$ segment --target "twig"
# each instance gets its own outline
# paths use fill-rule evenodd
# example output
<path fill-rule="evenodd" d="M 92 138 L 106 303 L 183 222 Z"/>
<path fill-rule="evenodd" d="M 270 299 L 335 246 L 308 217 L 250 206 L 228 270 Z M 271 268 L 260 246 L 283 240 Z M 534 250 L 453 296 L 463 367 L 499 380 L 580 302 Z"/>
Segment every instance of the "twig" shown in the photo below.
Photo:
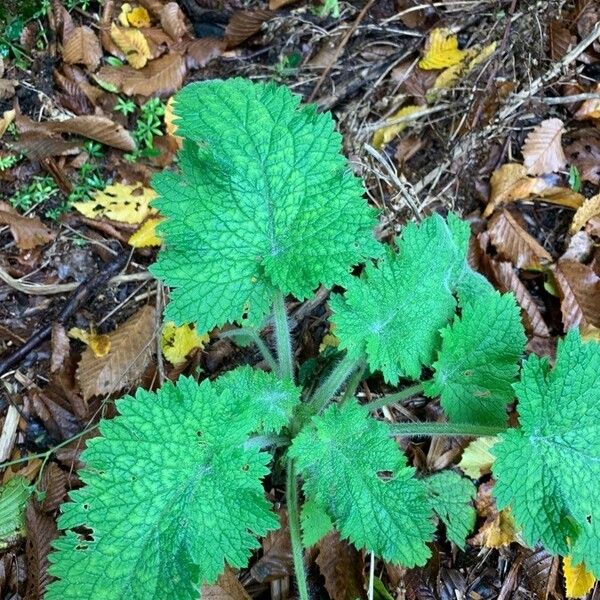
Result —
<path fill-rule="evenodd" d="M 63 307 L 56 318 L 56 322 L 63 324 L 72 316 L 80 305 L 84 302 L 96 291 L 100 288 L 104 287 L 114 273 L 122 269 L 127 259 L 127 255 L 121 255 L 113 262 L 109 264 L 106 268 L 78 286 L 68 301 Z M 47 324 L 38 329 L 26 342 L 13 353 L 0 362 L 0 375 L 3 374 L 23 359 L 51 335 L 52 328 L 52 324 Z"/>
<path fill-rule="evenodd" d="M 600 100 L 600 93 L 595 93 L 583 93 L 569 96 L 559 97 L 551 97 L 539 98 L 539 101 L 546 104 L 555 105 L 575 103 L 587 100 Z"/>
<path fill-rule="evenodd" d="M 312 102 L 315 98 L 326 77 L 337 62 L 348 42 L 366 15 L 371 6 L 374 2 L 374 0 L 369 0 L 360 12 L 349 30 L 342 40 L 331 60 L 321 75 L 307 101 L 308 102 Z"/>
<path fill-rule="evenodd" d="M 414 121 L 424 116 L 447 109 L 451 105 L 447 104 L 440 104 L 404 116 L 393 119 L 382 120 L 366 126 L 362 128 L 363 132 L 367 133 L 381 129 L 381 128 L 407 122 Z"/>

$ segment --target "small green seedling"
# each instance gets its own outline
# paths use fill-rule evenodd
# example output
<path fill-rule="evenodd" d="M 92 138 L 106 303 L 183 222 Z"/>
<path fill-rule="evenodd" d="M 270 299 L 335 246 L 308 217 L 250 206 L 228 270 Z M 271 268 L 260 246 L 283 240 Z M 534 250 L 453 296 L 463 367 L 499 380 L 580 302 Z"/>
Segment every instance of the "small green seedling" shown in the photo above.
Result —
<path fill-rule="evenodd" d="M 425 564 L 438 523 L 443 523 L 448 539 L 462 547 L 475 522 L 473 482 L 450 470 L 435 474 L 419 473 L 408 462 L 395 438 L 399 436 L 499 436 L 494 452 L 495 493 L 499 507 L 510 506 L 527 544 L 543 543 L 551 552 L 569 556 L 600 575 L 600 344 L 583 341 L 575 329 L 560 342 L 554 367 L 547 358 L 529 357 L 520 367 L 526 340 L 514 297 L 499 293 L 466 262 L 470 227 L 456 216 L 432 216 L 405 227 L 396 245 L 383 246 L 372 236 L 377 214 L 363 201 L 363 186 L 349 169 L 331 116 L 304 105 L 287 88 L 235 79 L 191 84 L 176 96 L 177 133 L 184 138 L 177 172 L 163 172 L 154 179 L 165 245 L 151 271 L 172 289 L 165 318 L 180 323 L 194 322 L 204 332 L 231 322 L 242 326 L 227 335 L 255 341 L 271 371 L 242 366 L 210 382 L 183 376 L 154 392 L 142 390 L 117 402 L 119 417 L 100 422 L 100 436 L 87 442 L 81 489 L 73 491 L 58 523 L 63 531 L 51 556 L 49 600 L 197 599 L 202 584 L 214 582 L 227 566 L 244 568 L 263 536 L 280 524 L 262 485 L 268 474 L 270 489 L 285 489 L 297 586 L 301 600 L 309 598 L 302 552 L 333 529 L 358 548 L 407 567 Z M 319 286 L 344 288 L 329 302 L 341 357 L 316 385 L 299 388 L 285 297 L 311 298 Z M 375 417 L 376 409 L 418 393 L 440 400 L 448 421 L 388 424 Z M 355 390 L 366 368 L 400 390 L 365 405 L 355 399 Z M 520 427 L 508 428 L 506 408 L 517 396 Z M 269 323 L 273 324 L 275 356 L 258 333 Z"/>

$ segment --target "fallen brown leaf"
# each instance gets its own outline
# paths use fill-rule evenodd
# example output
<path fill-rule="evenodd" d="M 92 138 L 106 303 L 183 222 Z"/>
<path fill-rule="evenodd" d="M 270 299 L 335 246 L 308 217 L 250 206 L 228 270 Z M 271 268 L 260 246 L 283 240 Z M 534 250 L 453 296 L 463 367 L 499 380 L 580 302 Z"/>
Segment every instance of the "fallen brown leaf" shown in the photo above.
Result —
<path fill-rule="evenodd" d="M 161 28 L 175 41 L 180 41 L 188 32 L 188 26 L 184 15 L 176 2 L 168 2 L 164 7 L 161 13 Z"/>
<path fill-rule="evenodd" d="M 591 267 L 578 262 L 561 260 L 551 268 L 560 295 L 562 320 L 565 331 L 578 326 L 584 327 L 590 325 L 600 329 L 600 278 Z"/>
<path fill-rule="evenodd" d="M 276 10 L 284 6 L 298 2 L 298 0 L 269 0 L 269 9 L 272 10 Z"/>
<path fill-rule="evenodd" d="M 286 577 L 292 573 L 293 567 L 292 551 L 287 516 L 287 512 L 283 510 L 279 512 L 280 528 L 268 533 L 262 542 L 263 554 L 259 560 L 252 566 L 251 571 L 252 576 L 259 582 L 269 582 Z"/>
<path fill-rule="evenodd" d="M 598 194 L 585 201 L 585 203 L 578 209 L 573 218 L 570 230 L 572 234 L 582 229 L 592 217 L 600 216 L 600 194 Z"/>
<path fill-rule="evenodd" d="M 550 55 L 553 60 L 559 60 L 568 53 L 568 52 L 577 42 L 577 37 L 570 32 L 568 28 L 564 27 L 564 20 L 555 20 L 551 22 L 549 30 L 550 48 Z"/>
<path fill-rule="evenodd" d="M 578 120 L 596 120 L 600 119 L 600 99 L 589 99 L 584 101 L 580 107 L 575 114 L 574 118 Z M 596 93 L 600 93 L 600 84 L 598 84 L 594 90 Z"/>
<path fill-rule="evenodd" d="M 185 40 L 182 43 L 182 50 L 185 55 L 187 67 L 191 69 L 197 69 L 204 66 L 213 59 L 221 55 L 226 50 L 226 44 L 224 40 L 220 38 L 208 37 L 199 39 Z"/>
<path fill-rule="evenodd" d="M 258 32 L 261 28 L 263 23 L 272 18 L 273 14 L 271 11 L 263 10 L 254 10 L 252 11 L 236 11 L 232 16 L 225 30 L 225 34 L 224 38 L 228 49 L 238 46 Z"/>
<path fill-rule="evenodd" d="M 524 159 L 524 164 L 528 174 L 537 175 L 555 172 L 563 169 L 566 165 L 566 158 L 562 149 L 562 135 L 564 131 L 564 126 L 562 120 L 555 118 L 551 118 L 543 121 L 529 133 L 522 148 L 522 152 Z"/>
<path fill-rule="evenodd" d="M 0 118 L 0 137 L 2 137 L 6 131 L 9 125 L 14 121 L 16 112 L 13 108 L 10 110 L 4 111 L 2 118 Z"/>
<path fill-rule="evenodd" d="M 251 600 L 251 598 L 242 585 L 235 574 L 230 568 L 227 568 L 214 585 L 203 585 L 200 596 L 204 600 Z"/>
<path fill-rule="evenodd" d="M 64 326 L 57 322 L 52 324 L 51 343 L 51 349 L 50 371 L 54 373 L 60 370 L 65 363 L 70 351 L 70 343 Z"/>
<path fill-rule="evenodd" d="M 488 232 L 492 243 L 497 250 L 499 255 L 521 269 L 541 270 L 543 266 L 552 262 L 552 257 L 517 221 L 513 215 L 506 210 L 502 210 L 494 215 L 490 220 L 488 226 Z"/>
<path fill-rule="evenodd" d="M 93 116 L 79 116 L 61 121 L 46 122 L 40 125 L 51 132 L 76 134 L 128 152 L 135 150 L 136 146 L 135 142 L 129 131 L 119 124 L 107 117 L 91 115 Z"/>
<path fill-rule="evenodd" d="M 155 349 L 153 342 L 155 331 L 155 311 L 153 307 L 145 306 L 136 313 L 114 331 L 109 334 L 110 340 L 110 352 L 105 356 L 99 359 L 88 347 L 83 353 L 77 368 L 77 379 L 79 383 L 85 400 L 97 395 L 109 395 L 125 388 L 137 382 L 150 362 Z"/>
<path fill-rule="evenodd" d="M 52 241 L 57 235 L 44 225 L 38 217 L 31 218 L 22 216 L 6 202 L 0 201 L 0 223 L 9 226 L 12 235 L 18 248 L 22 250 L 29 250 Z"/>
<path fill-rule="evenodd" d="M 26 513 L 27 538 L 26 545 L 27 571 L 27 584 L 25 596 L 28 600 L 42 600 L 48 585 L 52 579 L 48 572 L 49 562 L 48 558 L 53 540 L 59 535 L 53 519 L 45 515 L 35 507 L 32 501 L 27 508 Z"/>
<path fill-rule="evenodd" d="M 97 68 L 103 55 L 101 46 L 97 37 L 91 28 L 84 26 L 74 28 L 68 37 L 66 37 L 63 43 L 63 60 L 69 64 L 83 64 L 93 71 Z"/>
<path fill-rule="evenodd" d="M 566 147 L 566 153 L 569 159 L 570 164 L 576 166 L 583 181 L 588 181 L 596 185 L 600 184 L 600 133 L 595 129 L 584 129 L 579 132 L 578 137 L 575 141 Z"/>
<path fill-rule="evenodd" d="M 64 500 L 67 493 L 67 474 L 55 462 L 50 462 L 47 466 L 43 473 L 40 485 L 40 490 L 45 494 L 40 506 L 42 512 L 48 513 L 52 513 L 57 510 Z"/>
<path fill-rule="evenodd" d="M 365 588 L 364 567 L 362 557 L 355 547 L 351 545 L 346 541 L 341 539 L 338 532 L 330 532 L 317 545 L 319 552 L 316 561 L 320 571 L 325 580 L 325 587 L 331 600 L 353 600 L 366 597 Z"/>
<path fill-rule="evenodd" d="M 531 590 L 539 600 L 548 600 L 548 598 L 553 598 L 561 597 L 555 592 L 559 562 L 559 557 L 550 554 L 544 549 L 539 547 L 535 549 L 523 548 L 519 548 L 519 557 L 522 557 L 522 573 L 524 578 L 524 582 Z"/>
<path fill-rule="evenodd" d="M 491 492 L 493 486 L 493 482 L 487 482 L 480 486 L 476 497 L 475 504 L 478 515 L 485 518 L 485 521 L 477 533 L 468 542 L 473 545 L 489 548 L 498 548 L 509 545 L 515 540 L 517 533 L 517 528 L 509 508 L 498 511 L 495 500 Z"/>
<path fill-rule="evenodd" d="M 61 137 L 41 129 L 38 131 L 27 131 L 20 134 L 18 140 L 12 142 L 11 146 L 27 155 L 30 160 L 41 160 L 50 157 L 71 154 L 78 154 L 81 143 L 77 141 L 65 140 Z"/>
<path fill-rule="evenodd" d="M 145 68 L 138 70 L 127 67 L 116 68 L 107 66 L 101 68 L 95 77 L 102 81 L 114 85 L 128 96 L 138 95 L 147 96 L 168 96 L 181 88 L 186 71 L 186 64 L 182 56 L 176 53 L 171 53 L 149 63 Z"/>

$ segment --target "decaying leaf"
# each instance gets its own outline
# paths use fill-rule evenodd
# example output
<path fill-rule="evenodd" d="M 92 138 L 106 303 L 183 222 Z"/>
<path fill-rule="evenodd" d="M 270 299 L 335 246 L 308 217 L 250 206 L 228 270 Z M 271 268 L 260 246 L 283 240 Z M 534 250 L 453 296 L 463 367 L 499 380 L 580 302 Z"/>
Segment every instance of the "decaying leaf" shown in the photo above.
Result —
<path fill-rule="evenodd" d="M 64 500 L 67 494 L 67 474 L 55 462 L 49 462 L 43 473 L 39 488 L 43 492 L 44 496 L 40 506 L 41 510 L 46 513 L 52 513 L 57 510 Z"/>
<path fill-rule="evenodd" d="M 230 568 L 226 568 L 224 572 L 219 578 L 215 584 L 211 585 L 203 585 L 200 596 L 204 600 L 251 600 L 251 598 L 245 590 L 235 574 Z"/>
<path fill-rule="evenodd" d="M 574 327 L 580 326 L 584 327 L 590 325 L 600 329 L 600 278 L 590 266 L 574 261 L 560 261 L 551 268 L 560 295 L 563 326 L 566 331 Z"/>
<path fill-rule="evenodd" d="M 426 43 L 424 55 L 419 64 L 420 68 L 426 70 L 440 69 L 453 66 L 459 63 L 463 60 L 465 53 L 458 48 L 458 37 L 446 28 L 437 28 L 432 30 Z"/>
<path fill-rule="evenodd" d="M 499 548 L 510 544 L 515 541 L 518 531 L 516 525 L 509 508 L 498 511 L 495 500 L 491 493 L 493 482 L 489 482 L 481 485 L 478 491 L 475 503 L 478 514 L 486 519 L 476 535 L 471 538 L 471 544 L 481 546 L 488 548 Z"/>
<path fill-rule="evenodd" d="M 11 206 L 7 202 L 0 201 L 0 223 L 8 226 L 18 248 L 22 250 L 29 250 L 38 246 L 43 245 L 51 241 L 55 238 L 55 233 L 45 226 L 37 216 L 31 218 L 22 216 Z"/>
<path fill-rule="evenodd" d="M 410 105 L 401 108 L 388 119 L 386 120 L 393 124 L 386 125 L 377 130 L 373 135 L 372 144 L 376 149 L 380 149 L 392 140 L 410 124 L 409 116 L 415 113 L 423 111 L 423 107 L 415 105 Z M 406 121 L 394 123 L 395 121 L 406 118 Z"/>
<path fill-rule="evenodd" d="M 31 600 L 41 600 L 44 596 L 48 585 L 51 580 L 48 570 L 49 563 L 48 558 L 53 540 L 59 535 L 53 518 L 42 513 L 30 502 L 26 512 L 27 541 L 26 546 L 27 570 L 27 585 L 25 597 Z"/>
<path fill-rule="evenodd" d="M 522 152 L 524 159 L 524 164 L 528 174 L 537 175 L 556 172 L 564 168 L 567 162 L 562 147 L 562 135 L 564 131 L 564 124 L 560 119 L 552 118 L 543 121 L 529 133 L 522 148 Z"/>
<path fill-rule="evenodd" d="M 570 231 L 572 234 L 582 229 L 587 223 L 592 218 L 600 215 L 600 194 L 598 194 L 585 201 L 583 205 L 578 209 L 574 216 L 570 227 Z"/>
<path fill-rule="evenodd" d="M 126 17 L 127 22 L 130 26 L 134 27 L 139 28 L 149 27 L 151 23 L 150 16 L 147 10 L 143 6 L 139 6 L 134 8 L 127 12 Z"/>
<path fill-rule="evenodd" d="M 173 322 L 166 322 L 163 327 L 161 341 L 161 348 L 164 356 L 171 364 L 178 365 L 185 362 L 186 358 L 191 351 L 197 348 L 203 348 L 210 338 L 207 333 L 199 336 L 193 324 L 186 324 L 178 326 Z"/>
<path fill-rule="evenodd" d="M 117 89 L 129 96 L 139 95 L 146 96 L 168 96 L 181 88 L 186 71 L 186 63 L 182 56 L 173 52 L 162 57 L 152 61 L 145 67 L 139 70 L 128 67 L 117 68 L 106 66 L 101 68 L 96 76 L 99 81 L 113 85 Z"/>
<path fill-rule="evenodd" d="M 113 24 L 110 31 L 111 38 L 114 42 L 125 55 L 127 62 L 135 69 L 142 69 L 152 56 L 148 42 L 143 33 L 139 29 L 121 28 Z"/>
<path fill-rule="evenodd" d="M 497 443 L 498 438 L 494 437 L 481 437 L 469 443 L 463 452 L 461 460 L 457 466 L 468 476 L 473 479 L 478 479 L 482 476 L 490 472 L 493 463 L 495 458 L 490 451 L 493 446 Z"/>
<path fill-rule="evenodd" d="M 52 326 L 51 340 L 52 352 L 51 354 L 50 369 L 52 373 L 59 371 L 63 366 L 65 361 L 69 354 L 70 348 L 69 339 L 63 325 L 55 321 Z"/>
<path fill-rule="evenodd" d="M 174 121 L 175 121 L 174 108 L 174 97 L 172 96 L 167 102 L 165 108 L 164 120 L 166 132 L 167 134 L 175 139 L 179 147 L 181 147 L 184 139 L 177 135 L 177 126 Z"/>
<path fill-rule="evenodd" d="M 157 235 L 156 230 L 157 226 L 164 220 L 159 217 L 150 217 L 142 223 L 139 229 L 132 234 L 128 241 L 128 242 L 132 247 L 137 248 L 153 247 L 160 246 L 162 242 L 161 238 Z"/>
<path fill-rule="evenodd" d="M 116 183 L 107 186 L 104 190 L 95 192 L 92 200 L 83 202 L 77 202 L 72 205 L 81 213 L 88 218 L 104 217 L 115 221 L 132 224 L 140 224 L 151 214 L 152 210 L 148 204 L 157 196 L 153 189 L 144 187 L 141 183 L 133 184 L 126 184 Z"/>
<path fill-rule="evenodd" d="M 476 66 L 482 63 L 489 58 L 496 51 L 497 42 L 493 42 L 481 49 L 477 47 L 471 48 L 465 51 L 463 57 L 462 61 L 445 69 L 436 79 L 433 86 L 433 90 L 440 89 L 444 89 L 449 88 L 456 84 L 461 77 L 473 71 Z"/>
<path fill-rule="evenodd" d="M 93 330 L 89 331 L 74 327 L 70 329 L 68 333 L 69 337 L 76 339 L 86 344 L 96 357 L 102 357 L 109 353 L 111 343 L 110 336 L 105 334 L 99 334 Z"/>
<path fill-rule="evenodd" d="M 161 27 L 173 40 L 178 41 L 185 36 L 188 30 L 187 24 L 183 13 L 176 2 L 168 2 L 164 7 L 161 13 Z"/>
<path fill-rule="evenodd" d="M 330 532 L 317 545 L 319 553 L 315 561 L 319 567 L 321 573 L 325 580 L 325 587 L 331 600 L 353 600 L 366 598 L 365 587 L 364 567 L 362 557 L 355 547 L 350 544 L 345 540 L 341 540 L 338 532 Z"/>
<path fill-rule="evenodd" d="M 567 146 L 565 150 L 569 160 L 570 164 L 576 166 L 583 181 L 588 181 L 596 185 L 600 184 L 600 132 L 596 129 L 591 129 L 587 128 L 580 131 L 578 137 L 574 142 Z"/>
<path fill-rule="evenodd" d="M 110 342 L 110 352 L 105 356 L 98 359 L 88 347 L 83 353 L 77 368 L 77 377 L 84 399 L 87 400 L 94 396 L 101 396 L 113 394 L 137 382 L 148 365 L 154 352 L 155 346 L 153 342 L 155 327 L 155 308 L 146 305 L 136 313 L 114 331 L 109 334 Z"/>
<path fill-rule="evenodd" d="M 97 68 L 103 55 L 101 46 L 97 37 L 92 29 L 86 26 L 80 26 L 73 29 L 69 36 L 65 37 L 63 44 L 63 60 L 68 64 L 83 64 L 89 69 L 93 71 Z"/>
<path fill-rule="evenodd" d="M 273 531 L 269 532 L 262 542 L 263 554 L 261 558 L 252 566 L 251 571 L 252 576 L 259 582 L 269 582 L 284 578 L 290 575 L 293 571 L 293 564 L 292 553 L 289 529 L 287 517 L 287 511 L 279 511 L 280 528 Z"/>
<path fill-rule="evenodd" d="M 272 18 L 273 14 L 271 11 L 263 10 L 254 10 L 250 11 L 236 11 L 232 16 L 226 28 L 224 38 L 228 48 L 235 48 L 257 33 L 261 28 L 263 23 Z"/>
<path fill-rule="evenodd" d="M 541 270 L 544 265 L 549 264 L 553 261 L 552 257 L 517 221 L 513 215 L 506 210 L 502 210 L 494 215 L 489 221 L 488 228 L 490 239 L 500 255 L 505 259 L 510 261 L 517 267 L 522 269 Z"/>
<path fill-rule="evenodd" d="M 580 120 L 592 119 L 593 120 L 600 119 L 600 99 L 595 98 L 591 99 L 585 100 L 575 114 L 573 118 Z M 600 84 L 597 84 L 595 91 L 596 93 L 600 93 Z"/>
<path fill-rule="evenodd" d="M 15 109 L 11 109 L 4 112 L 2 118 L 0 118 L 0 137 L 2 137 L 11 123 L 14 121 L 16 113 Z"/>
<path fill-rule="evenodd" d="M 565 581 L 566 595 L 570 598 L 584 598 L 592 589 L 596 580 L 592 573 L 589 572 L 583 562 L 574 567 L 571 557 L 568 556 L 563 558 L 563 573 Z"/>
<path fill-rule="evenodd" d="M 136 146 L 135 142 L 129 131 L 122 126 L 111 119 L 103 116 L 92 115 L 90 116 L 79 116 L 61 121 L 55 121 L 42 123 L 37 125 L 46 129 L 51 132 L 58 133 L 76 134 L 128 152 L 135 150 Z"/>

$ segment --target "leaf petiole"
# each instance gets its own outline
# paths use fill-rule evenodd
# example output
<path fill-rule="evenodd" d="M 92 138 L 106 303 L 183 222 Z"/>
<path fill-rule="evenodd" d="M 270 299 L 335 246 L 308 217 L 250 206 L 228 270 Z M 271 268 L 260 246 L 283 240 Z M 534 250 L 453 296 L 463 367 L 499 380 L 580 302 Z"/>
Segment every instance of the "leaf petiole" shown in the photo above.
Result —
<path fill-rule="evenodd" d="M 274 327 L 279 367 L 278 370 L 279 376 L 283 379 L 287 379 L 294 380 L 294 367 L 291 336 L 287 316 L 285 305 L 285 296 L 282 292 L 278 291 L 275 296 L 273 304 Z"/>
<path fill-rule="evenodd" d="M 219 338 L 229 338 L 233 339 L 238 338 L 249 338 L 257 347 L 263 358 L 273 372 L 278 374 L 279 370 L 277 362 L 265 343 L 263 341 L 258 332 L 251 328 L 243 328 L 245 327 L 222 332 L 220 333 Z"/>
<path fill-rule="evenodd" d="M 395 423 L 390 425 L 389 430 L 391 436 L 438 437 L 482 437 L 495 436 L 507 430 L 509 426 L 491 426 L 466 423 L 430 422 L 408 422 L 406 423 Z"/>
<path fill-rule="evenodd" d="M 389 406 L 390 404 L 399 403 L 404 401 L 422 392 L 423 390 L 423 384 L 420 382 L 390 395 L 386 395 L 365 405 L 370 411 L 377 410 L 385 406 Z"/>

